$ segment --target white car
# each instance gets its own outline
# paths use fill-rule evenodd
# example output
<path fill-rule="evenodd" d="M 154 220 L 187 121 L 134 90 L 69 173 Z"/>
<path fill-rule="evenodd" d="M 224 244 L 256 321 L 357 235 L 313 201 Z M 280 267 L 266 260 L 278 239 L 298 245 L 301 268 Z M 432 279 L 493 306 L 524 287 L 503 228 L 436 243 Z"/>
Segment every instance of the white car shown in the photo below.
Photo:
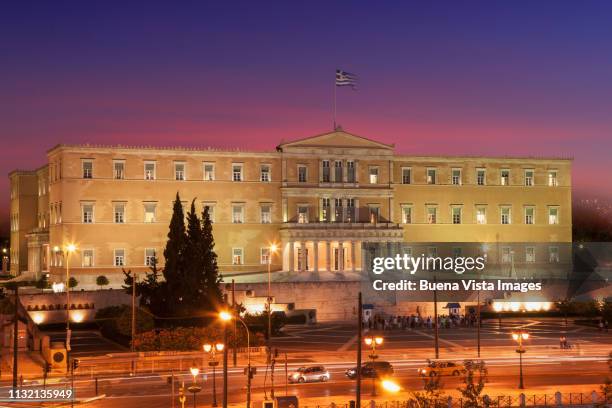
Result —
<path fill-rule="evenodd" d="M 312 366 L 308 367 L 301 367 L 299 368 L 288 376 L 288 382 L 291 383 L 320 382 L 327 382 L 330 378 L 330 374 L 328 370 L 323 366 Z"/>

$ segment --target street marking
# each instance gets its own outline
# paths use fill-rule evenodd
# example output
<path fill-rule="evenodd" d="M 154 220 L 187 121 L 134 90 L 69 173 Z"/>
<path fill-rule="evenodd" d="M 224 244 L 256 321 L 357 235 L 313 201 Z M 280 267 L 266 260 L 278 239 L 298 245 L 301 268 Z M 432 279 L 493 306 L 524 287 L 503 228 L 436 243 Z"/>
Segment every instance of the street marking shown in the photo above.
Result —
<path fill-rule="evenodd" d="M 357 335 L 355 335 L 349 339 L 346 343 L 336 350 L 339 352 L 344 352 L 348 350 L 353 344 L 355 344 L 359 336 Z M 364 329 L 362 334 L 366 334 L 368 331 L 368 329 Z"/>

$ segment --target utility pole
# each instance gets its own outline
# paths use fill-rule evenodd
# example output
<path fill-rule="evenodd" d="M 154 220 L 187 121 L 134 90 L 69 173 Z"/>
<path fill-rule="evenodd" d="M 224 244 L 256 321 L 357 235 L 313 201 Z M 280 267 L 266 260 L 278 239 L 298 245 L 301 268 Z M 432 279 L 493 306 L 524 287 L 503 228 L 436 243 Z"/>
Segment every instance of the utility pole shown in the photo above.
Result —
<path fill-rule="evenodd" d="M 358 334 L 357 343 L 357 350 L 356 387 L 356 407 L 361 408 L 361 365 L 362 343 L 362 324 L 363 318 L 362 295 L 359 291 L 358 298 L 358 315 L 357 330 Z"/>
<path fill-rule="evenodd" d="M 435 335 L 434 340 L 435 354 L 435 358 L 438 359 L 439 357 L 439 338 L 438 319 L 437 298 L 437 291 L 438 290 L 434 289 L 434 323 Z M 434 283 L 437 283 L 437 279 L 438 278 L 434 277 Z"/>
<path fill-rule="evenodd" d="M 18 291 L 19 287 L 16 282 L 14 288 L 15 294 L 14 317 L 13 345 L 13 390 L 15 391 L 17 390 L 18 374 L 18 322 L 19 324 L 18 315 L 19 294 Z"/>
<path fill-rule="evenodd" d="M 132 305 L 131 328 L 131 351 L 134 352 L 135 350 L 134 342 L 136 333 L 136 306 L 135 302 L 136 296 L 136 274 L 135 271 L 132 280 Z"/>
<path fill-rule="evenodd" d="M 223 354 L 223 385 L 222 408 L 228 408 L 228 366 L 227 368 L 228 360 L 228 347 L 224 347 Z M 223 343 L 227 345 L 228 337 L 228 333 L 227 324 L 224 324 L 223 333 Z M 227 307 L 227 293 L 224 296 L 224 302 Z M 233 309 L 232 313 L 237 313 Z M 247 347 L 249 346 L 247 343 Z"/>
<path fill-rule="evenodd" d="M 233 323 L 233 338 L 232 347 L 233 367 L 237 366 L 237 324 L 236 320 L 234 318 Z M 237 314 L 235 299 L 235 282 L 233 278 L 231 282 L 232 303 L 232 307 L 233 313 Z"/>
<path fill-rule="evenodd" d="M 477 306 L 477 355 L 479 359 L 481 356 L 481 309 L 480 294 L 480 290 L 478 291 Z"/>

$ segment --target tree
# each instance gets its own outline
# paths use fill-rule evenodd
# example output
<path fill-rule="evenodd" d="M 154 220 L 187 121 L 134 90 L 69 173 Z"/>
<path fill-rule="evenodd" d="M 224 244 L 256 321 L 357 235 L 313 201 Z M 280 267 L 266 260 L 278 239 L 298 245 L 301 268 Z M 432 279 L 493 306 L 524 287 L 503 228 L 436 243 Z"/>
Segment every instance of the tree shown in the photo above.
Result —
<path fill-rule="evenodd" d="M 439 371 L 432 368 L 430 377 L 423 377 L 423 381 L 424 391 L 420 392 L 414 392 L 412 395 L 417 406 L 421 408 L 443 408 L 445 405 L 442 399 L 443 396 L 442 385 Z M 430 359 L 427 364 L 431 364 Z"/>
<path fill-rule="evenodd" d="M 46 275 L 44 274 L 42 274 L 40 278 L 36 281 L 36 288 L 41 289 L 47 289 L 51 286 Z"/>
<path fill-rule="evenodd" d="M 166 304 L 163 312 L 167 315 L 178 315 L 182 310 L 184 291 L 184 264 L 185 266 L 184 254 L 186 243 L 184 216 L 183 209 L 178 191 L 173 206 L 173 212 L 169 228 L 168 239 L 164 251 L 165 265 L 163 271 L 167 292 Z"/>
<path fill-rule="evenodd" d="M 202 238 L 202 225 L 200 220 L 197 215 L 195 208 L 195 198 L 191 204 L 190 210 L 187 215 L 187 223 L 185 247 L 184 257 L 185 261 L 184 276 L 184 295 L 188 307 L 197 313 L 198 309 L 201 308 L 206 291 L 204 255 L 205 247 L 201 244 Z"/>
<path fill-rule="evenodd" d="M 101 287 L 109 284 L 109 281 L 107 277 L 103 275 L 101 275 L 96 278 L 96 284 Z"/>
<path fill-rule="evenodd" d="M 79 285 L 77 284 L 79 283 L 77 279 L 73 277 L 70 277 L 68 283 L 69 288 L 73 288 Z"/>
<path fill-rule="evenodd" d="M 220 286 L 221 278 L 218 271 L 217 256 L 214 250 L 215 244 L 212 229 L 212 224 L 208 206 L 204 206 L 202 214 L 201 243 L 205 276 L 204 277 L 204 286 L 206 289 L 206 306 L 212 309 L 216 309 L 218 305 L 222 302 L 222 296 Z"/>
<path fill-rule="evenodd" d="M 478 361 L 466 360 L 464 363 L 464 369 L 462 370 L 463 378 L 463 387 L 457 388 L 464 399 L 462 406 L 466 408 L 478 408 L 483 406 L 481 394 L 486 384 L 488 372 L 484 361 Z"/>

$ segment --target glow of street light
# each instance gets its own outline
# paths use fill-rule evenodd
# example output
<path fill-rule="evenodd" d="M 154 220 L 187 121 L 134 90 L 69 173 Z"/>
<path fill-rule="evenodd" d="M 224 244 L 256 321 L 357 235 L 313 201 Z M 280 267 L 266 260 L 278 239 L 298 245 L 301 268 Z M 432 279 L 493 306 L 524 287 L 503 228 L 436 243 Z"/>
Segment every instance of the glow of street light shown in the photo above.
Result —
<path fill-rule="evenodd" d="M 377 345 L 381 345 L 383 342 L 383 338 L 381 337 L 375 337 L 375 341 Z"/>
<path fill-rule="evenodd" d="M 54 246 L 53 249 L 54 252 L 56 253 L 60 251 L 60 250 L 59 246 Z"/>
<path fill-rule="evenodd" d="M 515 341 L 518 340 L 519 336 L 517 333 L 512 333 L 512 337 Z"/>
<path fill-rule="evenodd" d="M 393 380 L 388 380 L 383 380 L 381 383 L 382 387 L 387 391 L 393 393 L 399 392 L 402 388 L 398 384 L 392 381 Z"/>
<path fill-rule="evenodd" d="M 209 352 L 211 351 L 212 347 L 212 345 L 210 344 L 204 344 L 203 349 L 204 347 L 204 351 L 208 353 Z"/>
<path fill-rule="evenodd" d="M 192 367 L 191 369 L 190 367 L 190 371 L 192 375 L 192 376 L 196 377 L 199 373 L 199 369 L 196 367 Z"/>
<path fill-rule="evenodd" d="M 232 320 L 232 315 L 230 312 L 226 311 L 223 311 L 219 313 L 219 315 L 220 319 L 224 321 L 228 321 Z"/>
<path fill-rule="evenodd" d="M 222 352 L 224 348 L 224 344 L 222 343 L 217 343 L 215 346 L 217 351 Z"/>
<path fill-rule="evenodd" d="M 278 250 L 278 246 L 274 243 L 270 245 L 270 252 L 274 253 Z"/>
<path fill-rule="evenodd" d="M 370 337 L 366 337 L 364 340 L 366 345 L 370 346 L 372 343 L 372 338 Z"/>
<path fill-rule="evenodd" d="M 71 253 L 76 251 L 76 247 L 75 245 L 71 243 L 72 244 L 68 244 L 66 247 L 67 252 Z"/>

